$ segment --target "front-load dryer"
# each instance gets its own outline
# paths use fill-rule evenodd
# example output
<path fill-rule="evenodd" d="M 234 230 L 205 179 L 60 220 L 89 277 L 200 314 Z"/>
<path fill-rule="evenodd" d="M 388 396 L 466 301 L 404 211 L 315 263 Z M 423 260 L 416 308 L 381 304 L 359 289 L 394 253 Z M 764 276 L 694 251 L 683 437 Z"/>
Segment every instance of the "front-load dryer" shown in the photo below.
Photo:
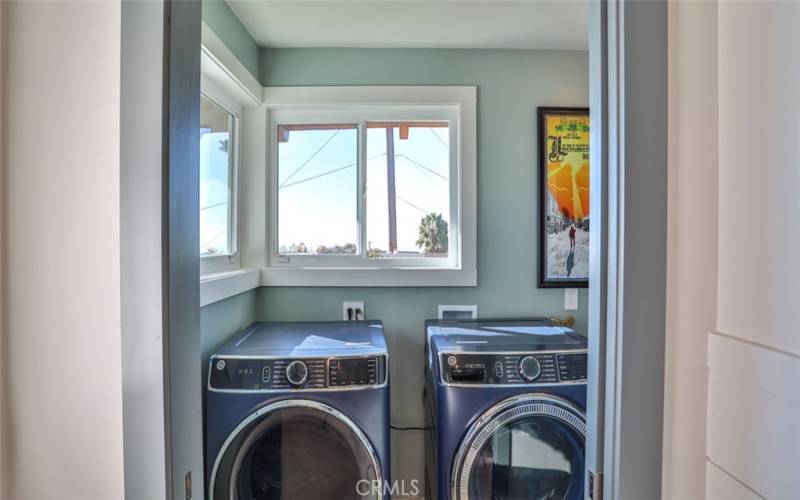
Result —
<path fill-rule="evenodd" d="M 389 411 L 388 354 L 380 321 L 326 323 L 255 323 L 223 346 L 210 358 L 206 400 L 206 455 L 209 498 L 232 500 L 312 500 L 383 499 L 383 482 L 388 482 L 389 460 Z"/>
<path fill-rule="evenodd" d="M 425 404 L 427 425 L 426 442 L 426 497 L 440 500 L 583 499 L 585 461 L 587 346 L 586 337 L 542 319 L 531 320 L 427 321 Z"/>

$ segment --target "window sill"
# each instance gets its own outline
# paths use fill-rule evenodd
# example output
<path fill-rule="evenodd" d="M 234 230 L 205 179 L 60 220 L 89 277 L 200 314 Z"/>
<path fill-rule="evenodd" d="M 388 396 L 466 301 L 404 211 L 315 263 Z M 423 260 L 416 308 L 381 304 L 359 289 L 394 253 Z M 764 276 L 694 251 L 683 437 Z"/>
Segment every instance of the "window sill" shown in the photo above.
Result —
<path fill-rule="evenodd" d="M 200 303 L 201 307 L 214 303 L 259 287 L 261 284 L 261 272 L 257 269 L 239 269 L 234 271 L 209 274 L 201 276 L 200 281 Z"/>
<path fill-rule="evenodd" d="M 347 268 L 294 268 L 268 267 L 261 270 L 261 286 L 329 287 L 477 287 L 477 269 L 411 268 Z"/>
<path fill-rule="evenodd" d="M 263 269 L 246 269 L 202 275 L 200 281 L 200 303 L 201 307 L 217 302 L 262 286 L 320 287 L 477 287 L 477 270 L 431 268 L 397 269 L 354 268 L 350 269 L 290 268 L 265 268 Z"/>

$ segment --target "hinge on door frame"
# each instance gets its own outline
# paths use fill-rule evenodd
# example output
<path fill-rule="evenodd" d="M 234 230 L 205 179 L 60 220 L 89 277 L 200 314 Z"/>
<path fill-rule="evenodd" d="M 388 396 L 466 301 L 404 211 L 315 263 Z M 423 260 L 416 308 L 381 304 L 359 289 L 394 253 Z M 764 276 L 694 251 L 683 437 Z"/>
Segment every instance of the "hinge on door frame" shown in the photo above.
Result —
<path fill-rule="evenodd" d="M 589 470 L 589 498 L 593 500 L 603 500 L 603 472 L 596 473 L 593 471 Z"/>

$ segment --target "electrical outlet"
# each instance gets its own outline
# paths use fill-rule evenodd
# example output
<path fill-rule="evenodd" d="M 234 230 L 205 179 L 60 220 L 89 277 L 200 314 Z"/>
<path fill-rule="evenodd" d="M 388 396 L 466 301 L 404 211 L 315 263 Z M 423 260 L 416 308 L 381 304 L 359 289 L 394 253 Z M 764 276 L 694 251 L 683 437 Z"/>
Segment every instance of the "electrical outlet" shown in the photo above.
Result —
<path fill-rule="evenodd" d="M 564 310 L 578 310 L 578 289 L 574 288 L 565 288 L 564 303 Z"/>
<path fill-rule="evenodd" d="M 365 320 L 365 309 L 363 301 L 353 301 L 349 302 L 342 302 L 343 321 Z"/>

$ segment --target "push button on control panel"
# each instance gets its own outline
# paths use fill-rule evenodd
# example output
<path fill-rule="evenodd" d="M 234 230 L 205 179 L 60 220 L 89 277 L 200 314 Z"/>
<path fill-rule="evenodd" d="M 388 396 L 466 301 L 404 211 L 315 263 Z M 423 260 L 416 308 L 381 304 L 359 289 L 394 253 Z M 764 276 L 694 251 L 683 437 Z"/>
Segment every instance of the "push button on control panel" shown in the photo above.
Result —
<path fill-rule="evenodd" d="M 262 382 L 266 383 L 270 381 L 271 375 L 271 369 L 269 366 L 265 366 L 262 370 Z"/>
<path fill-rule="evenodd" d="M 496 361 L 494 367 L 495 365 L 495 376 L 498 378 L 502 378 L 504 374 L 504 370 L 503 363 L 499 361 Z"/>

